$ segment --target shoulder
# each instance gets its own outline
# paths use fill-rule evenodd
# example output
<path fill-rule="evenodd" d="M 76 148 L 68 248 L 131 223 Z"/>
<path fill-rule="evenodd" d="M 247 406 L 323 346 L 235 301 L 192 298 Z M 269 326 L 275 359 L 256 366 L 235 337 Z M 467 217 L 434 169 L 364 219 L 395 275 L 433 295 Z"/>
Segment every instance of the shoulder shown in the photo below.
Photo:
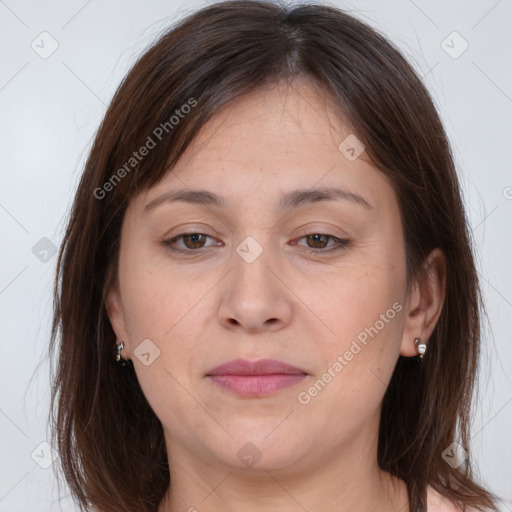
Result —
<path fill-rule="evenodd" d="M 461 510 L 457 505 L 448 498 L 438 493 L 433 487 L 429 486 L 427 488 L 427 512 L 460 512 Z"/>
<path fill-rule="evenodd" d="M 429 485 L 427 488 L 427 512 L 460 512 L 463 510 L 456 505 L 453 501 L 437 492 L 434 488 Z M 476 512 L 476 509 L 466 506 L 466 512 Z"/>

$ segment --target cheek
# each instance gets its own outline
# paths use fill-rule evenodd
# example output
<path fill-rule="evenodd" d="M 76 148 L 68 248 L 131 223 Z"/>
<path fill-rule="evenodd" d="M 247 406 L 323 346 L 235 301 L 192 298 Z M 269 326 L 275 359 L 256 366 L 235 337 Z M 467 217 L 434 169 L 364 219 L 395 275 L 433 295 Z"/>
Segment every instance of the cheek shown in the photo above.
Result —
<path fill-rule="evenodd" d="M 160 402 L 165 394 L 170 402 L 178 400 L 182 393 L 179 382 L 189 390 L 203 363 L 212 352 L 212 345 L 205 344 L 205 332 L 209 332 L 206 324 L 214 313 L 210 292 L 216 281 L 212 275 L 200 278 L 183 269 L 152 262 L 150 257 L 144 258 L 141 250 L 142 255 L 135 254 L 125 264 L 123 296 L 126 318 L 135 368 L 140 383 L 151 404 Z M 140 353 L 141 341 L 148 339 L 157 347 L 158 358 L 147 368 L 136 356 Z M 165 402 L 160 405 L 165 408 Z"/>
<path fill-rule="evenodd" d="M 347 342 L 376 323 L 379 331 L 388 331 L 389 323 L 395 323 L 396 314 L 403 308 L 403 291 L 399 276 L 389 267 L 375 265 L 370 269 L 350 269 L 327 281 L 320 287 L 316 284 L 310 291 L 311 310 L 316 311 L 330 329 L 331 333 L 327 340 L 331 339 L 336 343 Z M 381 315 L 385 316 L 381 322 Z"/>
<path fill-rule="evenodd" d="M 380 406 L 399 355 L 404 309 L 397 286 L 389 279 L 389 275 L 377 270 L 366 276 L 368 280 L 365 286 L 357 279 L 340 282 L 341 291 L 323 298 L 323 318 L 335 335 L 324 336 L 314 345 L 317 351 L 318 371 L 301 390 L 302 394 L 299 398 L 300 407 L 304 407 L 304 413 L 315 422 L 323 422 L 341 428 L 346 432 L 357 432 L 365 422 L 370 421 Z"/>
<path fill-rule="evenodd" d="M 190 398 L 194 388 L 192 376 L 197 373 L 198 345 L 204 336 L 204 329 L 200 324 L 198 315 L 204 314 L 205 304 L 199 300 L 207 291 L 206 286 L 192 287 L 163 269 L 159 270 L 155 267 L 148 269 L 147 265 L 135 268 L 132 264 L 130 275 L 125 277 L 126 309 L 126 317 L 132 345 L 132 358 L 137 379 L 148 402 L 162 424 L 185 436 L 187 433 L 181 422 L 176 420 L 176 411 L 195 417 L 202 417 L 200 407 L 195 410 L 197 403 Z M 141 341 L 149 338 L 156 347 L 157 357 L 148 366 L 136 355 L 140 353 Z"/>
<path fill-rule="evenodd" d="M 189 315 L 194 313 L 194 309 L 201 310 L 201 304 L 199 299 L 207 293 L 208 288 L 206 283 L 166 266 L 152 264 L 150 257 L 145 258 L 142 253 L 140 256 L 136 255 L 126 262 L 123 280 L 123 297 L 126 313 L 126 319 L 130 333 L 135 340 L 142 337 L 153 338 L 157 343 L 164 344 L 170 339 L 177 341 L 183 338 L 175 335 L 179 330 L 190 324 Z"/>
<path fill-rule="evenodd" d="M 332 279 L 329 287 L 316 288 L 317 299 L 311 298 L 312 303 L 316 303 L 315 310 L 328 329 L 316 346 L 326 372 L 334 373 L 337 377 L 332 379 L 335 384 L 329 387 L 337 388 L 342 396 L 353 401 L 358 393 L 381 392 L 371 383 L 383 388 L 387 386 L 398 357 L 400 348 L 405 310 L 402 280 L 396 271 L 395 264 L 374 265 L 366 269 L 352 271 L 337 279 Z M 324 380 L 328 380 L 330 375 L 326 375 Z"/>

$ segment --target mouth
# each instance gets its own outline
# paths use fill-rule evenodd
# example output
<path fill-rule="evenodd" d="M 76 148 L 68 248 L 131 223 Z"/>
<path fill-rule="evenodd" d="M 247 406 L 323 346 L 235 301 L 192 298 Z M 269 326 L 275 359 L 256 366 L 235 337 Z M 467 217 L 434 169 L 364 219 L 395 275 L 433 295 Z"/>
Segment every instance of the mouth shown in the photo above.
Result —
<path fill-rule="evenodd" d="M 303 380 L 308 374 L 303 370 L 288 364 L 281 361 L 266 359 L 255 361 L 250 361 L 242 359 L 236 359 L 216 367 L 209 371 L 206 376 L 215 384 L 219 386 L 224 390 L 239 396 L 255 398 L 269 395 L 281 390 L 292 386 Z"/>

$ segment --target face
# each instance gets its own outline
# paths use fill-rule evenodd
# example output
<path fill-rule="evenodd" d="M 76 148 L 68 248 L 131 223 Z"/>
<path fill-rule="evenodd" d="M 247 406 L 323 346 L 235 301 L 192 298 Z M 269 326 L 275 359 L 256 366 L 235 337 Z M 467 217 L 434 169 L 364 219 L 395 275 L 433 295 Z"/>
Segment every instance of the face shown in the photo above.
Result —
<path fill-rule="evenodd" d="M 348 126 L 341 122 L 332 107 L 307 84 L 299 84 L 292 88 L 279 84 L 236 100 L 207 123 L 178 163 L 157 185 L 130 201 L 122 227 L 119 263 L 119 285 L 108 294 L 109 315 L 119 340 L 126 342 L 121 356 L 133 359 L 136 375 L 151 407 L 163 424 L 169 456 L 233 468 L 255 467 L 265 470 L 309 467 L 339 454 L 361 458 L 365 450 L 375 450 L 381 402 L 399 354 L 414 355 L 407 324 L 408 301 L 403 234 L 397 198 L 390 183 L 359 149 Z M 283 375 L 284 370 L 267 368 L 267 376 L 211 376 L 213 368 L 235 359 L 250 360 L 273 359 L 295 367 L 295 375 Z M 219 205 L 212 200 L 195 201 L 171 200 L 173 191 L 207 191 L 220 197 Z M 328 188 L 343 190 L 326 198 Z"/>

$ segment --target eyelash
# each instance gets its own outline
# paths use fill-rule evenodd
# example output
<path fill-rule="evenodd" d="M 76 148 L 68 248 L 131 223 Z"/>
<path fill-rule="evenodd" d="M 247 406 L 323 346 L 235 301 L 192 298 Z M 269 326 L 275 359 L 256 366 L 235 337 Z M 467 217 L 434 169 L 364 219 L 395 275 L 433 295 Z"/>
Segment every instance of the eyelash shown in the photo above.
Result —
<path fill-rule="evenodd" d="M 311 233 L 296 240 L 300 240 L 315 235 L 324 236 L 335 241 L 335 246 L 328 249 L 324 248 L 318 249 L 305 248 L 309 253 L 317 255 L 321 253 L 329 253 L 344 249 L 350 244 L 350 240 L 341 239 L 332 235 L 321 233 Z M 206 247 L 202 247 L 195 249 L 179 249 L 173 246 L 174 243 L 188 235 L 202 235 L 210 238 L 214 238 L 204 233 L 196 232 L 184 232 L 170 239 L 163 240 L 162 245 L 176 253 L 189 254 L 199 252 Z"/>

